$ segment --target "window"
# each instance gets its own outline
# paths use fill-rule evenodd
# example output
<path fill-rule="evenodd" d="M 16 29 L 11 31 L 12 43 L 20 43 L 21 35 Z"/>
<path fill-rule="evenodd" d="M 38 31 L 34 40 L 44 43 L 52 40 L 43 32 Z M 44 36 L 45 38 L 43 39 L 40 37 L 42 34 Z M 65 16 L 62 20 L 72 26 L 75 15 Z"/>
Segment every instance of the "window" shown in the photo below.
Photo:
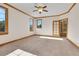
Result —
<path fill-rule="evenodd" d="M 0 6 L 0 34 L 7 34 L 8 32 L 8 9 L 2 6 Z"/>
<path fill-rule="evenodd" d="M 29 22 L 29 27 L 30 31 L 33 31 L 33 26 L 34 22 L 33 19 L 30 19 Z"/>
<path fill-rule="evenodd" d="M 42 28 L 42 19 L 35 20 L 37 21 L 37 28 Z"/>

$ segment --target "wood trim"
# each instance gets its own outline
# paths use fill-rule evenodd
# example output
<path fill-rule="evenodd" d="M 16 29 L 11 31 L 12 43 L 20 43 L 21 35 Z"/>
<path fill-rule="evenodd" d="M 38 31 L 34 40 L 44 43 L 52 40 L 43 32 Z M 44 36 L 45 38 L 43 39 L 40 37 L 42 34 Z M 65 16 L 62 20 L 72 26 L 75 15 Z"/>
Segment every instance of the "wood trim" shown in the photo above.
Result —
<path fill-rule="evenodd" d="M 32 36 L 46 36 L 53 37 L 55 36 L 47 35 L 42 35 L 38 34 L 34 34 L 26 37 L 23 37 L 19 39 L 18 39 L 8 42 L 1 44 L 0 45 L 1 46 L 11 43 L 17 41 L 27 38 L 31 37 Z M 78 46 L 70 40 L 68 38 L 69 43 L 70 42 L 75 46 L 79 48 L 79 46 Z M 59 38 L 58 36 L 57 38 Z"/>
<path fill-rule="evenodd" d="M 69 13 L 73 8 L 76 4 L 77 3 L 73 3 L 73 4 L 67 12 Z"/>
<path fill-rule="evenodd" d="M 59 38 L 60 36 L 60 20 L 58 20 L 59 24 Z"/>
<path fill-rule="evenodd" d="M 77 3 L 73 3 L 73 4 L 69 9 L 69 10 L 63 13 L 56 15 L 47 16 L 35 17 L 36 18 L 43 18 L 54 17 L 60 16 L 66 14 L 70 12 L 76 4 Z"/>
<path fill-rule="evenodd" d="M 28 38 L 32 36 L 36 36 L 34 34 L 29 36 L 28 36 L 20 38 L 20 39 L 13 40 L 9 42 L 7 42 L 0 44 L 0 46 L 2 46 L 13 42 L 18 41 L 23 39 Z"/>
<path fill-rule="evenodd" d="M 32 20 L 32 29 L 30 29 L 30 24 L 29 26 L 29 30 L 30 32 L 34 31 L 34 19 L 29 18 L 31 19 L 29 20 Z"/>
<path fill-rule="evenodd" d="M 8 9 L 6 9 L 6 33 L 8 33 Z"/>
<path fill-rule="evenodd" d="M 34 19 L 32 19 L 32 28 L 34 32 Z"/>
<path fill-rule="evenodd" d="M 8 34 L 8 32 L 0 32 L 0 35 Z"/>
<path fill-rule="evenodd" d="M 69 9 L 69 10 L 63 13 L 56 15 L 46 16 L 36 17 L 24 12 L 24 11 L 21 10 L 7 3 L 3 3 L 6 5 L 8 5 L 8 6 L 13 8 L 23 13 L 24 14 L 29 16 L 35 19 L 39 18 L 43 18 L 54 17 L 60 16 L 66 14 L 70 12 L 76 4 L 77 3 L 73 3 L 73 4 Z"/>
<path fill-rule="evenodd" d="M 54 19 L 52 22 L 52 36 L 54 36 Z"/>
<path fill-rule="evenodd" d="M 54 34 L 54 26 L 55 28 L 54 24 L 55 26 L 55 22 L 59 24 L 56 25 L 58 28 L 58 35 L 54 37 L 60 37 L 59 32 L 59 28 L 60 30 L 59 26 L 60 22 L 59 20 L 54 20 L 53 23 L 53 36 Z"/>
<path fill-rule="evenodd" d="M 66 38 L 68 35 L 68 27 L 69 23 L 68 22 L 69 18 L 67 18 L 67 34 Z"/>
<path fill-rule="evenodd" d="M 5 32 L 0 32 L 0 35 L 8 34 L 8 8 L 4 7 L 5 6 L 0 6 L 1 7 L 5 9 Z"/>
<path fill-rule="evenodd" d="M 37 36 L 41 36 L 52 37 L 56 37 L 51 35 L 46 35 L 34 34 Z M 77 45 L 73 42 L 67 38 L 67 40 L 75 46 L 75 47 L 79 48 L 79 46 Z M 61 37 L 57 37 L 55 38 L 59 38 Z M 65 38 L 63 37 L 62 37 L 60 38 Z"/>
<path fill-rule="evenodd" d="M 68 41 L 78 48 L 79 48 L 79 45 L 75 44 L 74 42 L 67 38 Z"/>
<path fill-rule="evenodd" d="M 19 9 L 7 3 L 4 3 L 4 4 L 9 6 L 25 14 L 31 17 L 36 19 L 39 18 L 43 18 L 54 17 L 60 16 L 65 14 L 69 13 L 76 4 L 77 3 L 73 3 L 73 4 L 69 9 L 69 10 L 65 12 L 58 15 L 55 15 L 47 16 L 35 17 L 27 13 L 26 13 Z"/>
<path fill-rule="evenodd" d="M 36 28 L 42 29 L 40 28 L 42 28 L 42 21 L 43 23 L 42 19 L 37 19 L 36 22 Z M 38 25 L 38 21 L 41 21 L 41 27 L 39 28 Z"/>
<path fill-rule="evenodd" d="M 55 36 L 56 37 L 54 33 L 55 22 L 59 22 L 57 20 L 53 20 L 53 28 L 52 26 L 53 30 L 53 36 Z"/>
<path fill-rule="evenodd" d="M 33 18 L 35 18 L 35 17 L 19 9 L 7 3 L 3 3 L 6 5 L 16 10 L 17 10 L 22 13 Z"/>

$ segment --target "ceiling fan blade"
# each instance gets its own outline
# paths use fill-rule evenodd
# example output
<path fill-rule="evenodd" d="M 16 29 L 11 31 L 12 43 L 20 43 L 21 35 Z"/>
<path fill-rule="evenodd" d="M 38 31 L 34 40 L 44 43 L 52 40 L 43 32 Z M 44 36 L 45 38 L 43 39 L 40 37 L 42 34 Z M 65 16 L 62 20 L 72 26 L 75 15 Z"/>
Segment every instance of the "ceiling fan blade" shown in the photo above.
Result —
<path fill-rule="evenodd" d="M 48 12 L 47 10 L 43 10 L 43 11 Z"/>
<path fill-rule="evenodd" d="M 37 8 L 38 8 L 38 6 L 34 6 Z"/>
<path fill-rule="evenodd" d="M 46 6 L 42 7 L 44 8 L 48 7 Z"/>
<path fill-rule="evenodd" d="M 33 12 L 37 11 L 38 10 L 33 10 Z"/>

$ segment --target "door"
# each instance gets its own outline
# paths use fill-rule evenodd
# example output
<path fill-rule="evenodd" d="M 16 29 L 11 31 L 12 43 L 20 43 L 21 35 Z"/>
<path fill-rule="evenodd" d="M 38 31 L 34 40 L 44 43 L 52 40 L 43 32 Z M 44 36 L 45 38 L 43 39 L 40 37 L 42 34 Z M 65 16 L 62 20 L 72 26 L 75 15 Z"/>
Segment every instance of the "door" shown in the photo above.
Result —
<path fill-rule="evenodd" d="M 60 36 L 62 37 L 66 37 L 67 36 L 67 32 L 68 26 L 67 28 L 68 24 L 68 18 L 66 18 L 61 20 L 60 21 Z"/>
<path fill-rule="evenodd" d="M 53 21 L 53 36 L 58 37 L 66 37 L 67 36 L 67 32 L 68 26 L 67 28 L 68 24 L 68 18 L 64 18 L 64 19 Z"/>
<path fill-rule="evenodd" d="M 55 21 L 57 20 L 53 21 L 53 36 L 59 37 L 60 36 L 59 31 L 60 30 L 59 27 L 60 21 L 59 20 Z"/>

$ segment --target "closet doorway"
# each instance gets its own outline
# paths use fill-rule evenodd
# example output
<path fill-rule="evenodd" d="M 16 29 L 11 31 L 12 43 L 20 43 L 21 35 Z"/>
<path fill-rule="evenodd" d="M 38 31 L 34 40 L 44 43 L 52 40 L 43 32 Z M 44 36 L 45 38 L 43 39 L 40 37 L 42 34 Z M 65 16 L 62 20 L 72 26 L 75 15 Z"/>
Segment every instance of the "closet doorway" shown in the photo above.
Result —
<path fill-rule="evenodd" d="M 65 19 L 58 20 L 54 20 L 53 23 L 53 36 L 58 37 L 67 37 L 67 33 L 68 25 L 68 18 L 63 18 Z"/>

